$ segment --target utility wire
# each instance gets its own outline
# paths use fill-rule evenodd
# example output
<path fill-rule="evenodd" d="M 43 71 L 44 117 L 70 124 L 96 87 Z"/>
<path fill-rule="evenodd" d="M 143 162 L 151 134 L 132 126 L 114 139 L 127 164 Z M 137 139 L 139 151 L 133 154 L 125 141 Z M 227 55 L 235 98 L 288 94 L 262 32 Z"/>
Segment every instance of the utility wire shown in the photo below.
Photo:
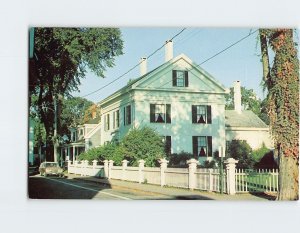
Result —
<path fill-rule="evenodd" d="M 98 89 L 83 96 L 81 97 L 86 97 L 95 93 L 99 91 L 113 83 L 120 79 L 126 75 L 140 65 L 142 61 L 140 61 L 140 62 L 121 75 L 107 84 Z M 166 45 L 164 43 L 162 46 L 157 49 L 149 55 L 147 56 L 147 60 L 148 59 L 160 50 Z M 173 36 L 170 40 L 173 40 L 174 39 L 186 30 L 186 28 L 183 28 L 182 30 Z"/>

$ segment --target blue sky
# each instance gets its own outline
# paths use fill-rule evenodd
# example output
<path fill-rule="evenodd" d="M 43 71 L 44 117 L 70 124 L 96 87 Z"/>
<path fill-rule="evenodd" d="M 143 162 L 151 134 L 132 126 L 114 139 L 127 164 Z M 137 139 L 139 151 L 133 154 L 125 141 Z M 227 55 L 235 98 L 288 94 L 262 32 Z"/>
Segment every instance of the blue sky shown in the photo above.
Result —
<path fill-rule="evenodd" d="M 113 68 L 109 68 L 105 73 L 106 78 L 101 78 L 96 76 L 92 73 L 88 73 L 79 88 L 81 92 L 73 93 L 74 96 L 83 96 L 96 90 L 107 84 L 121 75 L 138 63 L 140 58 L 150 54 L 162 45 L 166 40 L 171 38 L 184 28 L 121 28 L 122 36 L 124 43 L 124 54 L 116 58 L 115 65 Z M 260 61 L 260 46 L 257 39 L 257 32 L 218 56 L 205 63 L 201 66 L 227 87 L 231 87 L 233 82 L 237 80 L 241 81 L 242 85 L 249 89 L 253 89 L 261 99 L 264 97 L 263 91 L 261 86 L 262 72 L 262 65 Z M 198 64 L 245 36 L 249 34 L 250 30 L 254 31 L 256 29 L 246 28 L 188 28 L 173 40 L 174 44 L 174 57 L 182 53 L 186 55 Z M 129 79 L 134 79 L 139 77 L 139 66 L 128 74 L 117 81 L 98 92 L 84 98 L 86 98 L 95 102 L 99 102 L 125 85 Z M 148 59 L 148 71 L 152 70 L 164 62 L 164 48 Z"/>

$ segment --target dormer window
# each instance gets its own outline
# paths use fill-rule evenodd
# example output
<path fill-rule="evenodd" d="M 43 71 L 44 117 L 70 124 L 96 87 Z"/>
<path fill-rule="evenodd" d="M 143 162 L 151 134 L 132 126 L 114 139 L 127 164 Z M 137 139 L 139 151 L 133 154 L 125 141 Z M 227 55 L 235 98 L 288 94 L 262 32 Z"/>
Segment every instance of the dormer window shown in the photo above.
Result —
<path fill-rule="evenodd" d="M 188 87 L 188 71 L 180 70 L 173 70 L 173 86 L 176 87 Z"/>

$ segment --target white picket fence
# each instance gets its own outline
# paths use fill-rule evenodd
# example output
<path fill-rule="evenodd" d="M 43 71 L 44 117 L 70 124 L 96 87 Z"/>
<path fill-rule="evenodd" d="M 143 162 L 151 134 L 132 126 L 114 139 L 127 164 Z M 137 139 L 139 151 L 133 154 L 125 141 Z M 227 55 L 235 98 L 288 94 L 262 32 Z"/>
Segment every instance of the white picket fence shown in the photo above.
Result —
<path fill-rule="evenodd" d="M 277 192 L 278 190 L 278 170 L 276 169 L 268 169 L 250 170 L 236 169 L 235 172 L 235 176 L 236 192 L 242 193 L 245 192 Z"/>
<path fill-rule="evenodd" d="M 230 158 L 225 162 L 227 165 L 223 172 L 222 178 L 221 179 L 220 169 L 213 169 L 197 168 L 197 160 L 194 159 L 188 160 L 189 168 L 167 168 L 168 161 L 164 159 L 160 159 L 160 167 L 144 167 L 144 160 L 139 160 L 139 167 L 127 167 L 128 161 L 124 160 L 122 162 L 122 166 L 114 166 L 112 160 L 109 161 L 105 160 L 103 165 L 99 165 L 95 159 L 91 165 L 86 161 L 76 161 L 73 163 L 68 160 L 68 172 L 71 173 L 83 176 L 93 176 L 102 178 L 113 179 L 142 183 L 145 183 L 171 187 L 188 188 L 194 190 L 200 190 L 212 192 L 221 192 L 221 186 L 223 186 L 222 192 L 229 194 L 252 192 L 277 192 L 278 188 L 278 170 L 247 170 L 235 169 L 236 160 Z"/>

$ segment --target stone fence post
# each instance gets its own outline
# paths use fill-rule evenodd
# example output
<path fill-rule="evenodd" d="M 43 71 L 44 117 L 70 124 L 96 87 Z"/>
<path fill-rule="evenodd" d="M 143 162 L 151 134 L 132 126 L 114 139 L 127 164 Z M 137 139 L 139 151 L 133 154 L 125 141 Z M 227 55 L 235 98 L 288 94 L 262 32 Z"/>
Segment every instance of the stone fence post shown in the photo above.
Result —
<path fill-rule="evenodd" d="M 164 158 L 163 158 L 159 160 L 161 173 L 161 186 L 164 186 L 165 184 L 165 171 L 167 168 L 167 164 L 170 162 L 168 161 Z"/>
<path fill-rule="evenodd" d="M 113 165 L 114 161 L 113 160 L 109 160 L 108 169 L 108 179 L 111 179 L 112 177 L 112 172 L 111 172 Z"/>
<path fill-rule="evenodd" d="M 107 160 L 102 161 L 104 162 L 104 178 L 108 178 L 109 176 L 109 161 Z"/>
<path fill-rule="evenodd" d="M 126 171 L 127 167 L 129 160 L 128 162 L 125 158 L 122 162 L 122 180 L 126 180 L 127 179 L 126 175 Z"/>
<path fill-rule="evenodd" d="M 196 188 L 196 176 L 195 171 L 196 173 L 197 166 L 199 162 L 195 159 L 193 158 L 189 160 L 187 160 L 187 164 L 189 165 L 188 171 L 189 169 L 189 189 L 193 190 L 194 189 Z"/>
<path fill-rule="evenodd" d="M 235 186 L 235 170 L 236 164 L 239 161 L 232 158 L 228 158 L 224 163 L 226 164 L 227 180 L 227 193 L 230 195 L 234 195 L 236 193 Z"/>
<path fill-rule="evenodd" d="M 144 171 L 144 167 L 145 161 L 144 160 L 140 160 L 138 161 L 139 163 L 139 182 L 140 184 L 144 182 L 144 172 L 143 169 Z"/>

